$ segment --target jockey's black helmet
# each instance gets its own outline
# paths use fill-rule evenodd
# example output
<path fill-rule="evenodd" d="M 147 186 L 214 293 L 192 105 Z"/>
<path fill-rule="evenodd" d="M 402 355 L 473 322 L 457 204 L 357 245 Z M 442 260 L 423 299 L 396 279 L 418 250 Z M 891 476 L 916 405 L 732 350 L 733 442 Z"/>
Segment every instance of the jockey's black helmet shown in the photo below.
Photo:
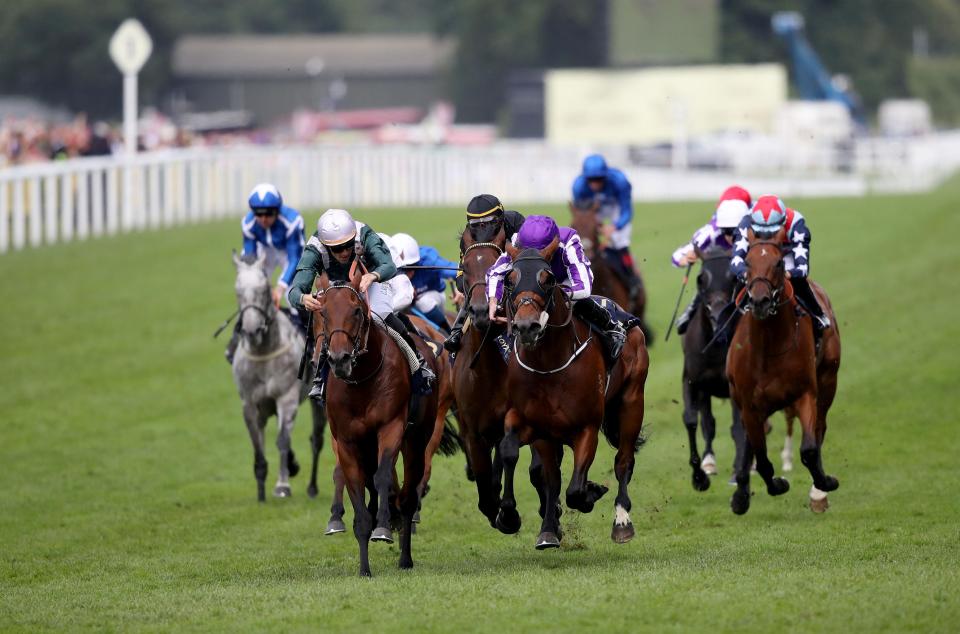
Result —
<path fill-rule="evenodd" d="M 467 207 L 466 212 L 469 222 L 482 222 L 502 218 L 504 210 L 503 205 L 497 197 L 490 194 L 482 194 L 472 198 Z"/>

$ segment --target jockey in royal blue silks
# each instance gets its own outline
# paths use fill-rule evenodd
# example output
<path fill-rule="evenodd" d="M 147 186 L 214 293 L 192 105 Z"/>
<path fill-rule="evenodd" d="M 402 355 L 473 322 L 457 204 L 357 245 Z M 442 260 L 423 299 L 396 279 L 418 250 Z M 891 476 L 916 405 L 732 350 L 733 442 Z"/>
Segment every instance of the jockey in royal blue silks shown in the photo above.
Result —
<path fill-rule="evenodd" d="M 445 301 L 444 292 L 448 280 L 455 280 L 458 272 L 458 264 L 443 258 L 435 248 L 430 246 L 420 246 L 413 237 L 405 233 L 397 233 L 392 236 L 392 241 L 398 252 L 401 270 L 411 282 L 414 292 L 414 298 L 412 308 L 419 312 L 448 336 L 450 332 L 450 327 L 444 312 Z M 431 266 L 448 268 L 402 270 L 407 266 Z"/>
<path fill-rule="evenodd" d="M 574 202 L 579 205 L 590 202 L 599 202 L 599 214 L 604 223 L 602 230 L 604 236 L 608 241 L 603 253 L 604 257 L 616 273 L 623 279 L 630 291 L 631 298 L 635 298 L 642 288 L 642 282 L 636 270 L 632 256 L 629 251 L 633 213 L 631 184 L 622 171 L 608 166 L 602 155 L 596 154 L 585 157 L 581 173 L 575 180 L 571 189 Z"/>
<path fill-rule="evenodd" d="M 626 335 L 622 325 L 611 317 L 607 310 L 598 304 L 591 295 L 593 276 L 590 263 L 583 250 L 580 238 L 576 231 L 567 227 L 560 228 L 551 217 L 534 215 L 527 217 L 522 226 L 511 242 L 518 248 L 544 249 L 555 239 L 559 239 L 559 246 L 555 252 L 550 263 L 551 270 L 557 283 L 566 291 L 574 302 L 574 313 L 595 327 L 600 334 L 610 359 L 618 358 L 623 346 Z M 504 294 L 504 281 L 513 264 L 509 253 L 504 253 L 487 272 L 487 292 L 491 320 Z"/>
<path fill-rule="evenodd" d="M 731 270 L 741 282 L 745 282 L 746 270 L 746 258 L 749 247 L 748 234 L 751 228 L 757 237 L 769 239 L 774 236 L 781 228 L 785 228 L 783 241 L 784 265 L 797 298 L 801 304 L 812 316 L 816 334 L 820 335 L 823 330 L 830 327 L 831 323 L 809 285 L 808 281 L 809 269 L 809 249 L 811 241 L 811 235 L 804 218 L 799 212 L 787 207 L 781 199 L 776 196 L 762 196 L 755 202 L 748 215 L 744 216 L 738 228 L 739 236 L 735 244 L 734 256 L 731 262 Z"/>
<path fill-rule="evenodd" d="M 694 264 L 698 259 L 697 253 L 713 248 L 718 248 L 732 253 L 735 239 L 740 235 L 737 230 L 743 217 L 749 213 L 752 202 L 749 192 L 740 186 L 731 186 L 724 191 L 709 222 L 696 231 L 691 240 L 674 251 L 671 261 L 676 268 Z M 699 290 L 677 322 L 677 332 L 682 335 L 686 331 L 688 324 L 701 300 Z"/>
<path fill-rule="evenodd" d="M 243 255 L 252 258 L 264 256 L 263 267 L 268 278 L 272 278 L 277 268 L 281 269 L 280 277 L 271 290 L 274 304 L 278 309 L 293 278 L 305 245 L 305 232 L 303 218 L 297 210 L 284 205 L 281 194 L 273 184 L 262 183 L 255 186 L 248 197 L 249 211 L 241 221 L 241 229 L 243 241 Z M 236 328 L 226 350 L 227 361 L 231 362 L 238 342 L 238 332 Z M 288 314 L 296 325 L 301 326 L 300 320 L 292 309 Z"/>

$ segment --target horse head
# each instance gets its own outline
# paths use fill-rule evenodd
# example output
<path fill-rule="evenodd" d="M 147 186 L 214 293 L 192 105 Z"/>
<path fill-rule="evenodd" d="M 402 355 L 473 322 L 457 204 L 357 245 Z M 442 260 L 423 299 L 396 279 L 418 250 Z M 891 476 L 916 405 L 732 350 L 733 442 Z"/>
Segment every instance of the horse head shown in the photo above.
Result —
<path fill-rule="evenodd" d="M 269 280 L 264 268 L 265 254 L 261 253 L 259 256 L 247 255 L 239 256 L 234 252 L 232 256 L 237 273 L 235 288 L 239 311 L 239 331 L 251 346 L 258 347 L 263 344 L 270 327 L 276 316 L 276 310 L 272 302 Z"/>
<path fill-rule="evenodd" d="M 466 306 L 472 321 L 477 328 L 484 329 L 489 326 L 488 307 L 486 292 L 486 272 L 496 261 L 503 252 L 506 238 L 501 224 L 496 233 L 491 234 L 485 223 L 475 231 L 476 225 L 469 225 L 462 235 L 461 244 L 461 265 Z"/>
<path fill-rule="evenodd" d="M 580 237 L 582 246 L 585 254 L 591 261 L 596 255 L 599 247 L 600 237 L 599 229 L 601 224 L 598 215 L 600 202 L 591 200 L 582 200 L 580 201 L 573 201 L 568 204 L 571 214 L 571 226 Z"/>
<path fill-rule="evenodd" d="M 555 237 L 551 243 L 542 249 L 520 249 L 508 243 L 507 250 L 514 263 L 506 280 L 508 301 L 510 302 L 513 315 L 512 323 L 517 332 L 520 343 L 528 347 L 535 347 L 543 337 L 555 300 L 556 293 L 560 292 L 554 275 L 549 264 L 559 245 L 559 238 Z"/>
<path fill-rule="evenodd" d="M 349 379 L 358 361 L 359 356 L 365 353 L 370 321 L 368 304 L 359 289 L 362 275 L 356 259 L 350 269 L 348 281 L 331 282 L 324 277 L 321 281 L 321 288 L 318 294 L 318 300 L 321 306 L 318 312 L 325 346 L 334 375 L 343 380 Z"/>
<path fill-rule="evenodd" d="M 734 285 L 735 279 L 730 269 L 731 254 L 729 250 L 720 248 L 712 248 L 702 251 L 698 247 L 695 252 L 702 264 L 696 281 L 699 294 L 702 299 L 712 326 L 715 331 L 718 327 L 721 313 L 729 304 Z"/>
<path fill-rule="evenodd" d="M 782 247 L 786 229 L 782 228 L 771 237 L 760 237 L 751 229 L 748 235 L 749 246 L 746 257 L 746 269 L 747 273 L 746 288 L 748 302 L 747 306 L 757 319 L 764 319 L 776 313 L 781 303 L 780 297 L 783 293 L 786 278 Z"/>

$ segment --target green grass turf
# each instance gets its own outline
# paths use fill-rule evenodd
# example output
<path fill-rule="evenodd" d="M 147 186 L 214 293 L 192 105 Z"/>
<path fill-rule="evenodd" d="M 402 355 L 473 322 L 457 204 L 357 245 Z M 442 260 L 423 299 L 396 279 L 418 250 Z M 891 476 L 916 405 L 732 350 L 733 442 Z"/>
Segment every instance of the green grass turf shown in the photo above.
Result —
<path fill-rule="evenodd" d="M 648 445 L 640 452 L 631 488 L 637 536 L 628 546 L 611 543 L 612 493 L 590 515 L 564 514 L 565 548 L 546 553 L 532 548 L 539 521 L 521 458 L 520 507 L 525 523 L 519 535 L 504 536 L 489 528 L 476 509 L 475 488 L 463 477 L 463 456 L 438 460 L 414 548 L 415 570 L 397 570 L 397 546 L 371 545 L 373 580 L 357 579 L 357 546 L 351 534 L 323 538 L 330 500 L 331 453 L 323 451 L 320 498 L 306 498 L 306 472 L 294 480 L 294 498 L 255 503 L 252 454 L 231 376 L 211 332 L 234 307 L 230 250 L 240 240 L 234 220 L 76 243 L 0 256 L 4 304 L 0 323 L 0 629 L 27 631 L 54 629 L 138 630 L 509 631 L 543 628 L 556 631 L 956 631 L 960 608 L 957 566 L 960 537 L 956 469 L 958 254 L 960 181 L 925 196 L 791 201 L 806 214 L 813 231 L 812 273 L 831 293 L 843 333 L 843 363 L 824 453 L 826 469 L 842 481 L 827 514 L 816 517 L 805 507 L 810 478 L 797 459 L 789 494 L 771 499 L 758 484 L 749 515 L 735 518 L 729 510 L 728 466 L 732 458 L 727 405 L 718 403 L 720 474 L 706 494 L 692 491 L 679 401 L 681 360 L 678 341 L 661 342 L 682 276 L 668 265 L 669 253 L 709 216 L 710 204 L 639 204 L 634 239 L 650 292 L 650 320 L 658 332 L 647 389 Z M 382 232 L 405 230 L 455 257 L 459 210 L 384 210 L 357 214 Z M 303 408 L 293 444 L 306 467 L 310 418 Z M 592 471 L 595 480 L 612 481 L 612 450 L 602 445 Z M 277 472 L 271 424 L 269 487 Z M 779 418 L 771 441 L 778 452 L 784 429 Z"/>

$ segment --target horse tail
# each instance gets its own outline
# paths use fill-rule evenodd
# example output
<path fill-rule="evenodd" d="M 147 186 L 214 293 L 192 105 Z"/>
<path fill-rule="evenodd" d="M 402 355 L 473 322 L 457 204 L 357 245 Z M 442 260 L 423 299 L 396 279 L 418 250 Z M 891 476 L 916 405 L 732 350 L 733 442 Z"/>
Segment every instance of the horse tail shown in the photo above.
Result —
<path fill-rule="evenodd" d="M 452 421 L 450 413 L 445 418 L 443 430 L 437 452 L 442 455 L 447 456 L 455 455 L 458 451 L 462 449 L 458 432 Z"/>
<path fill-rule="evenodd" d="M 615 402 L 608 403 L 601 426 L 601 431 L 608 442 L 614 449 L 618 449 L 620 444 L 620 404 Z M 645 433 L 641 430 L 634 444 L 633 451 L 635 453 L 645 444 L 647 439 Z"/>

